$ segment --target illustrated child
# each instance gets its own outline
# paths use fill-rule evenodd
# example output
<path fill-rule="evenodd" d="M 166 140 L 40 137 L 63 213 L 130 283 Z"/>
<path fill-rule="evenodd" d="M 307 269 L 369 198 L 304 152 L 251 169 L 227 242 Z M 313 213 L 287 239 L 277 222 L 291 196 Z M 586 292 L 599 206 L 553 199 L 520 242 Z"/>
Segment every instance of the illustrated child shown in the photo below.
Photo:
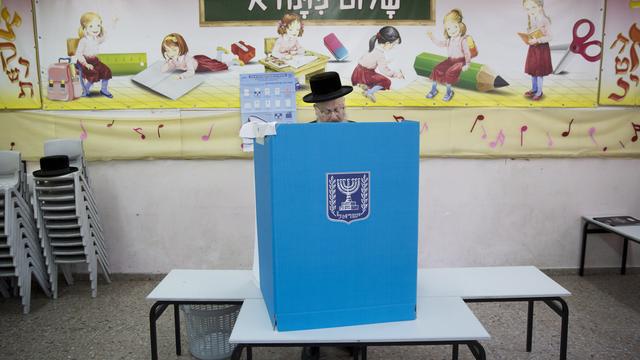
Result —
<path fill-rule="evenodd" d="M 191 77 L 197 72 L 215 72 L 229 69 L 225 63 L 208 57 L 204 55 L 196 55 L 192 57 L 188 54 L 189 49 L 183 37 L 177 33 L 171 33 L 163 38 L 161 46 L 161 52 L 165 61 L 160 71 L 167 72 L 178 70 L 185 71 L 176 77 L 179 79 L 185 79 Z"/>
<path fill-rule="evenodd" d="M 404 79 L 404 76 L 401 71 L 395 71 L 389 68 L 385 53 L 397 45 L 401 43 L 401 37 L 397 29 L 391 26 L 384 26 L 375 35 L 370 38 L 369 45 L 369 52 L 365 54 L 358 60 L 358 64 L 352 74 L 351 80 L 353 85 L 358 85 L 364 90 L 364 95 L 373 102 L 376 102 L 375 93 L 381 90 L 388 90 L 392 84 L 390 78 Z"/>
<path fill-rule="evenodd" d="M 523 6 L 527 12 L 528 18 L 528 22 L 527 33 L 530 34 L 528 42 L 529 46 L 525 66 L 525 72 L 532 77 L 532 89 L 523 94 L 532 100 L 537 101 L 541 99 L 543 95 L 543 77 L 548 75 L 553 72 L 550 49 L 548 42 L 551 40 L 550 29 L 550 19 L 546 14 L 543 7 L 545 0 L 523 0 Z"/>
<path fill-rule="evenodd" d="M 86 12 L 81 16 L 80 21 L 79 35 L 80 39 L 76 51 L 76 57 L 81 66 L 83 78 L 87 81 L 81 81 L 83 89 L 83 96 L 90 96 L 90 92 L 92 85 L 96 82 L 101 81 L 101 85 L 100 94 L 111 99 L 113 96 L 108 89 L 108 83 L 112 76 L 110 68 L 101 62 L 97 56 L 99 52 L 99 45 L 104 42 L 104 31 L 101 17 L 97 13 L 91 12 Z"/>
<path fill-rule="evenodd" d="M 271 54 L 273 57 L 284 60 L 290 60 L 297 55 L 304 55 L 305 51 L 300 44 L 299 39 L 302 35 L 304 31 L 304 26 L 299 15 L 295 13 L 286 13 L 278 23 L 277 33 L 280 35 L 277 39 L 274 44 Z M 297 80 L 296 85 L 296 90 L 301 89 L 301 84 L 305 81 L 304 76 L 300 76 Z"/>
<path fill-rule="evenodd" d="M 426 94 L 426 98 L 432 99 L 438 94 L 437 85 L 438 83 L 446 85 L 446 93 L 443 98 L 443 101 L 450 101 L 454 94 L 451 86 L 459 81 L 461 73 L 469 69 L 471 56 L 469 46 L 466 37 L 467 28 L 463 20 L 462 12 L 458 9 L 453 9 L 446 14 L 443 20 L 445 29 L 444 32 L 445 40 L 439 42 L 431 32 L 427 33 L 432 42 L 438 46 L 447 48 L 447 59 L 436 65 L 430 77 L 433 82 L 431 90 Z"/>

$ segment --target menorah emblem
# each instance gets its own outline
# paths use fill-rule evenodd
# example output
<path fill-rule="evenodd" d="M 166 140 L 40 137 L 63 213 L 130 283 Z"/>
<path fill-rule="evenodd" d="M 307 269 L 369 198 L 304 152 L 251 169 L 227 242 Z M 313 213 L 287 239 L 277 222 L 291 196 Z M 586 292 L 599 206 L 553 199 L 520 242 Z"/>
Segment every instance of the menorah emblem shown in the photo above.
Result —
<path fill-rule="evenodd" d="M 346 200 L 340 204 L 339 211 L 352 211 L 359 210 L 359 205 L 351 199 L 351 195 L 357 191 L 360 187 L 360 181 L 359 177 L 354 179 L 337 179 L 337 186 L 340 191 L 341 192 L 346 195 Z"/>
<path fill-rule="evenodd" d="M 327 216 L 329 220 L 349 223 L 353 221 L 366 219 L 369 215 L 370 207 L 370 198 L 369 194 L 370 176 L 370 172 L 360 172 L 356 173 L 331 173 L 327 174 Z"/>

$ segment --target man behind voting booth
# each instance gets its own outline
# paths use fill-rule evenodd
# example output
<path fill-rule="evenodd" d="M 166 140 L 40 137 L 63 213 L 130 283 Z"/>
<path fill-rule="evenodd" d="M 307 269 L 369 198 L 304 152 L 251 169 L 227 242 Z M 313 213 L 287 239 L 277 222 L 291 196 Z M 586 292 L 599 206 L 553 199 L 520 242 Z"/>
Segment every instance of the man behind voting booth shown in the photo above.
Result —
<path fill-rule="evenodd" d="M 419 126 L 414 122 L 392 123 L 347 123 L 343 96 L 352 91 L 351 86 L 342 86 L 337 73 L 323 73 L 310 78 L 311 93 L 302 99 L 313 104 L 318 124 L 277 124 L 276 133 L 255 144 L 254 154 L 260 286 L 275 331 L 303 330 L 416 319 Z M 304 348 L 302 359 L 315 359 L 319 356 L 318 348 Z"/>

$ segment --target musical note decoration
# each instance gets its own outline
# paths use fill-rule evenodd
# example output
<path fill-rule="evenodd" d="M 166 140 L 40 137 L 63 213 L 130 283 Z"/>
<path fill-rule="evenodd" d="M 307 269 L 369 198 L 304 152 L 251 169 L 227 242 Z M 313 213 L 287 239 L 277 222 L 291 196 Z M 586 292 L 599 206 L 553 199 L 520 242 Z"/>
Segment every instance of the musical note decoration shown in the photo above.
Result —
<path fill-rule="evenodd" d="M 164 127 L 164 124 L 159 124 L 157 128 L 157 134 L 158 138 L 161 138 L 160 131 L 160 129 Z"/>
<path fill-rule="evenodd" d="M 15 142 L 11 142 L 10 145 L 10 151 L 13 151 L 15 148 L 16 143 Z"/>
<path fill-rule="evenodd" d="M 213 127 L 213 123 L 210 127 L 209 131 L 207 135 L 203 135 L 201 136 L 201 140 L 207 142 L 205 141 L 209 141 L 212 131 Z"/>
<path fill-rule="evenodd" d="M 640 125 L 632 122 L 632 127 L 634 131 L 634 135 L 631 139 L 632 142 L 636 142 L 638 139 L 638 134 L 640 131 Z"/>
<path fill-rule="evenodd" d="M 400 116 L 392 115 L 395 121 L 397 122 L 401 122 L 405 120 L 406 119 L 402 116 Z"/>
<path fill-rule="evenodd" d="M 421 121 L 421 127 L 419 133 L 421 134 L 429 130 L 429 127 L 426 121 Z"/>
<path fill-rule="evenodd" d="M 110 128 L 114 125 L 115 121 L 116 120 L 111 120 L 113 121 L 105 126 L 109 128 Z"/>
<path fill-rule="evenodd" d="M 523 125 L 520 130 L 520 143 L 521 147 L 523 146 L 524 138 L 524 133 L 528 130 L 528 126 L 527 125 Z"/>
<path fill-rule="evenodd" d="M 563 136 L 561 137 L 566 137 L 570 135 L 571 131 L 571 127 L 573 122 L 574 122 L 574 119 L 570 119 L 572 120 L 570 121 L 568 130 L 563 132 L 561 135 Z"/>
<path fill-rule="evenodd" d="M 489 146 L 492 148 L 496 148 L 497 145 L 500 144 L 500 146 L 503 146 L 506 138 L 502 129 L 499 132 L 495 141 L 490 142 Z"/>
<path fill-rule="evenodd" d="M 143 129 L 139 127 L 137 128 L 133 128 L 132 130 L 138 134 L 140 135 L 140 139 L 142 140 L 146 139 L 146 137 L 144 133 L 142 131 Z"/>
<path fill-rule="evenodd" d="M 477 116 L 474 122 L 470 131 L 471 134 L 473 132 L 477 122 L 480 121 L 484 120 L 485 116 L 481 114 Z"/>
<path fill-rule="evenodd" d="M 549 132 L 548 131 L 546 132 L 548 139 L 548 144 L 547 142 L 548 147 L 553 147 L 554 145 L 553 139 L 552 138 Z"/>
<path fill-rule="evenodd" d="M 86 140 L 88 137 L 88 133 L 83 124 L 82 119 L 80 122 L 80 126 L 82 131 L 80 135 L 80 139 L 82 140 Z"/>

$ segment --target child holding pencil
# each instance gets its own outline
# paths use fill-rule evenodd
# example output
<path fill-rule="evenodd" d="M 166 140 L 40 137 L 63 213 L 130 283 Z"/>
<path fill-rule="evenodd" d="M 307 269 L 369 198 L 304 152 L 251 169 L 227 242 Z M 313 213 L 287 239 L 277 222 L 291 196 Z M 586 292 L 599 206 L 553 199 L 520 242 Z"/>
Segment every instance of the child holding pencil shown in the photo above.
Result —
<path fill-rule="evenodd" d="M 458 9 L 453 9 L 446 14 L 443 21 L 445 28 L 444 35 L 446 40 L 440 41 L 436 39 L 432 32 L 428 32 L 428 36 L 435 45 L 447 48 L 447 59 L 436 65 L 432 72 L 430 77 L 433 82 L 431 90 L 426 94 L 426 98 L 430 99 L 435 97 L 438 93 L 437 86 L 438 83 L 446 85 L 446 93 L 442 100 L 446 102 L 451 100 L 454 94 L 451 86 L 459 81 L 461 73 L 469 69 L 471 58 L 471 52 L 466 37 L 467 28 L 463 20 L 462 12 Z"/>
<path fill-rule="evenodd" d="M 527 12 L 528 18 L 528 25 L 527 29 L 529 46 L 525 66 L 525 72 L 532 77 L 532 89 L 524 93 L 524 96 L 534 101 L 540 100 L 543 95 L 543 77 L 553 73 L 549 43 L 551 39 L 550 28 L 550 19 L 546 14 L 544 10 L 544 0 L 523 0 L 523 6 Z"/>

